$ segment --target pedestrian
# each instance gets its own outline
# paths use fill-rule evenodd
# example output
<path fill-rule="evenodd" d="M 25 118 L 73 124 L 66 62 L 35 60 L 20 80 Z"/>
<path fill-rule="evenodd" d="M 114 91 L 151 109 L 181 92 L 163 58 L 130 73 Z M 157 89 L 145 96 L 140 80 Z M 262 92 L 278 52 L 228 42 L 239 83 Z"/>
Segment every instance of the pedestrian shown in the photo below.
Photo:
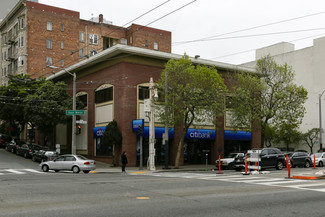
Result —
<path fill-rule="evenodd" d="M 122 165 L 122 172 L 126 173 L 124 172 L 126 172 L 125 169 L 127 163 L 128 165 L 127 155 L 126 157 L 126 152 L 124 151 L 121 156 L 120 161 Z"/>

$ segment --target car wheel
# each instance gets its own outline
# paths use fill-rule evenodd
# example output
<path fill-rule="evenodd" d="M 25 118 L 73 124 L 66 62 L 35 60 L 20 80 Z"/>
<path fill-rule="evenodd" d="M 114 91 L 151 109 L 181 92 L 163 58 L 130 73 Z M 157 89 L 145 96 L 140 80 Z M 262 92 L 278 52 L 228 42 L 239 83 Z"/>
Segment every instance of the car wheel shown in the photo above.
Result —
<path fill-rule="evenodd" d="M 323 162 L 321 160 L 319 163 L 319 167 L 323 167 Z"/>
<path fill-rule="evenodd" d="M 59 170 L 54 170 L 55 172 L 59 172 Z"/>
<path fill-rule="evenodd" d="M 88 170 L 84 170 L 83 173 L 87 174 L 87 173 L 91 172 Z"/>
<path fill-rule="evenodd" d="M 305 163 L 304 167 L 309 168 L 310 166 L 310 162 L 307 160 Z"/>
<path fill-rule="evenodd" d="M 49 170 L 49 169 L 48 165 L 43 165 L 42 168 L 43 173 L 44 172 L 48 172 Z"/>
<path fill-rule="evenodd" d="M 276 169 L 278 170 L 282 170 L 283 169 L 283 165 L 284 165 L 282 161 L 278 161 L 276 165 Z"/>
<path fill-rule="evenodd" d="M 36 160 L 34 156 L 32 158 L 33 163 L 34 162 L 36 161 Z"/>
<path fill-rule="evenodd" d="M 5 147 L 5 150 L 8 151 L 8 149 L 9 148 Z"/>
<path fill-rule="evenodd" d="M 72 169 L 73 173 L 79 173 L 80 171 L 79 167 L 77 166 L 73 166 Z"/>
<path fill-rule="evenodd" d="M 28 157 L 26 152 L 25 154 L 24 152 L 24 157 L 27 158 Z"/>

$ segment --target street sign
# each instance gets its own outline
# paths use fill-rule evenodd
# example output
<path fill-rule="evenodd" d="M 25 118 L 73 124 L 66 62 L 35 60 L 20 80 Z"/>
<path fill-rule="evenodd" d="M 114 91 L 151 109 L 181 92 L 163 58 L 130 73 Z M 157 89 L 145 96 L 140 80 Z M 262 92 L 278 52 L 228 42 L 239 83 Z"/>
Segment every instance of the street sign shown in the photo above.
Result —
<path fill-rule="evenodd" d="M 77 120 L 76 123 L 79 124 L 87 124 L 87 121 L 83 120 Z"/>
<path fill-rule="evenodd" d="M 66 115 L 85 115 L 85 111 L 83 110 L 66 110 Z"/>

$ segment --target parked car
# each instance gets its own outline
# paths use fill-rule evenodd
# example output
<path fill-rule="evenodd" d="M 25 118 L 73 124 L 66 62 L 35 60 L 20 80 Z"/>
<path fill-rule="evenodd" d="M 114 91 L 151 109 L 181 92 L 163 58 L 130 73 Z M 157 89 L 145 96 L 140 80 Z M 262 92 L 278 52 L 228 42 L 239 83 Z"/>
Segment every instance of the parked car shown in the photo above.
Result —
<path fill-rule="evenodd" d="M 41 162 L 53 160 L 59 156 L 59 154 L 55 151 L 50 151 L 42 150 L 38 150 L 40 151 L 35 151 L 32 155 L 32 161 L 37 162 Z"/>
<path fill-rule="evenodd" d="M 84 173 L 88 173 L 92 170 L 96 170 L 96 162 L 93 160 L 87 159 L 86 157 L 79 155 L 62 155 L 51 161 L 46 161 L 41 163 L 40 166 L 43 172 L 47 172 L 50 170 L 54 170 L 55 172 L 59 172 L 60 170 L 64 170 L 73 171 L 73 173 L 78 173 L 82 170 Z"/>
<path fill-rule="evenodd" d="M 16 153 L 18 155 L 20 155 L 25 157 L 26 158 L 31 158 L 33 153 L 36 151 L 41 150 L 41 146 L 40 146 L 36 144 L 23 144 L 22 146 L 18 147 L 17 146 Z"/>
<path fill-rule="evenodd" d="M 25 142 L 15 138 L 13 140 L 7 143 L 5 149 L 10 152 L 15 153 L 16 153 L 18 147 L 23 146 L 21 145 L 25 144 Z"/>
<path fill-rule="evenodd" d="M 312 164 L 314 164 L 314 156 L 315 154 L 316 166 L 323 167 L 325 162 L 325 152 L 319 152 L 311 155 Z"/>
<path fill-rule="evenodd" d="M 278 170 L 282 170 L 286 163 L 286 160 L 284 155 L 279 149 L 275 148 L 262 148 L 264 149 L 259 149 L 249 150 L 248 153 L 248 159 L 249 165 L 254 166 L 255 164 L 255 160 L 259 158 L 259 162 L 258 164 L 261 168 L 262 169 L 271 168 L 275 168 Z"/>
<path fill-rule="evenodd" d="M 4 134 L 0 134 L 0 146 L 1 148 L 5 148 L 6 147 L 6 143 L 10 142 L 12 140 L 11 136 L 6 135 Z"/>
<path fill-rule="evenodd" d="M 241 153 L 242 154 L 237 155 L 234 160 L 233 168 L 237 171 L 242 171 L 240 170 L 245 169 L 245 154 Z"/>
<path fill-rule="evenodd" d="M 220 159 L 220 162 L 222 168 L 229 169 L 233 169 L 234 163 L 235 158 L 240 155 L 244 156 L 244 153 L 231 153 L 224 158 Z M 216 161 L 216 166 L 218 169 L 219 165 L 219 159 L 217 160 Z"/>
<path fill-rule="evenodd" d="M 304 167 L 309 168 L 312 163 L 312 162 L 311 158 L 307 152 L 293 152 L 288 154 L 290 157 L 290 166 L 292 167 L 301 166 L 299 167 Z"/>

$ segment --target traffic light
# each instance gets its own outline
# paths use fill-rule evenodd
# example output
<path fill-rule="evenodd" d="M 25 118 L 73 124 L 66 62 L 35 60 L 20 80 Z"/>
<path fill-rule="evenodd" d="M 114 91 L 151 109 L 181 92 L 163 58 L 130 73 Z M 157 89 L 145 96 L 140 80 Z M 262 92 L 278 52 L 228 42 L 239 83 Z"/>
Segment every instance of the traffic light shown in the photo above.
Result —
<path fill-rule="evenodd" d="M 77 128 L 77 134 L 81 134 L 81 125 L 78 125 Z"/>

